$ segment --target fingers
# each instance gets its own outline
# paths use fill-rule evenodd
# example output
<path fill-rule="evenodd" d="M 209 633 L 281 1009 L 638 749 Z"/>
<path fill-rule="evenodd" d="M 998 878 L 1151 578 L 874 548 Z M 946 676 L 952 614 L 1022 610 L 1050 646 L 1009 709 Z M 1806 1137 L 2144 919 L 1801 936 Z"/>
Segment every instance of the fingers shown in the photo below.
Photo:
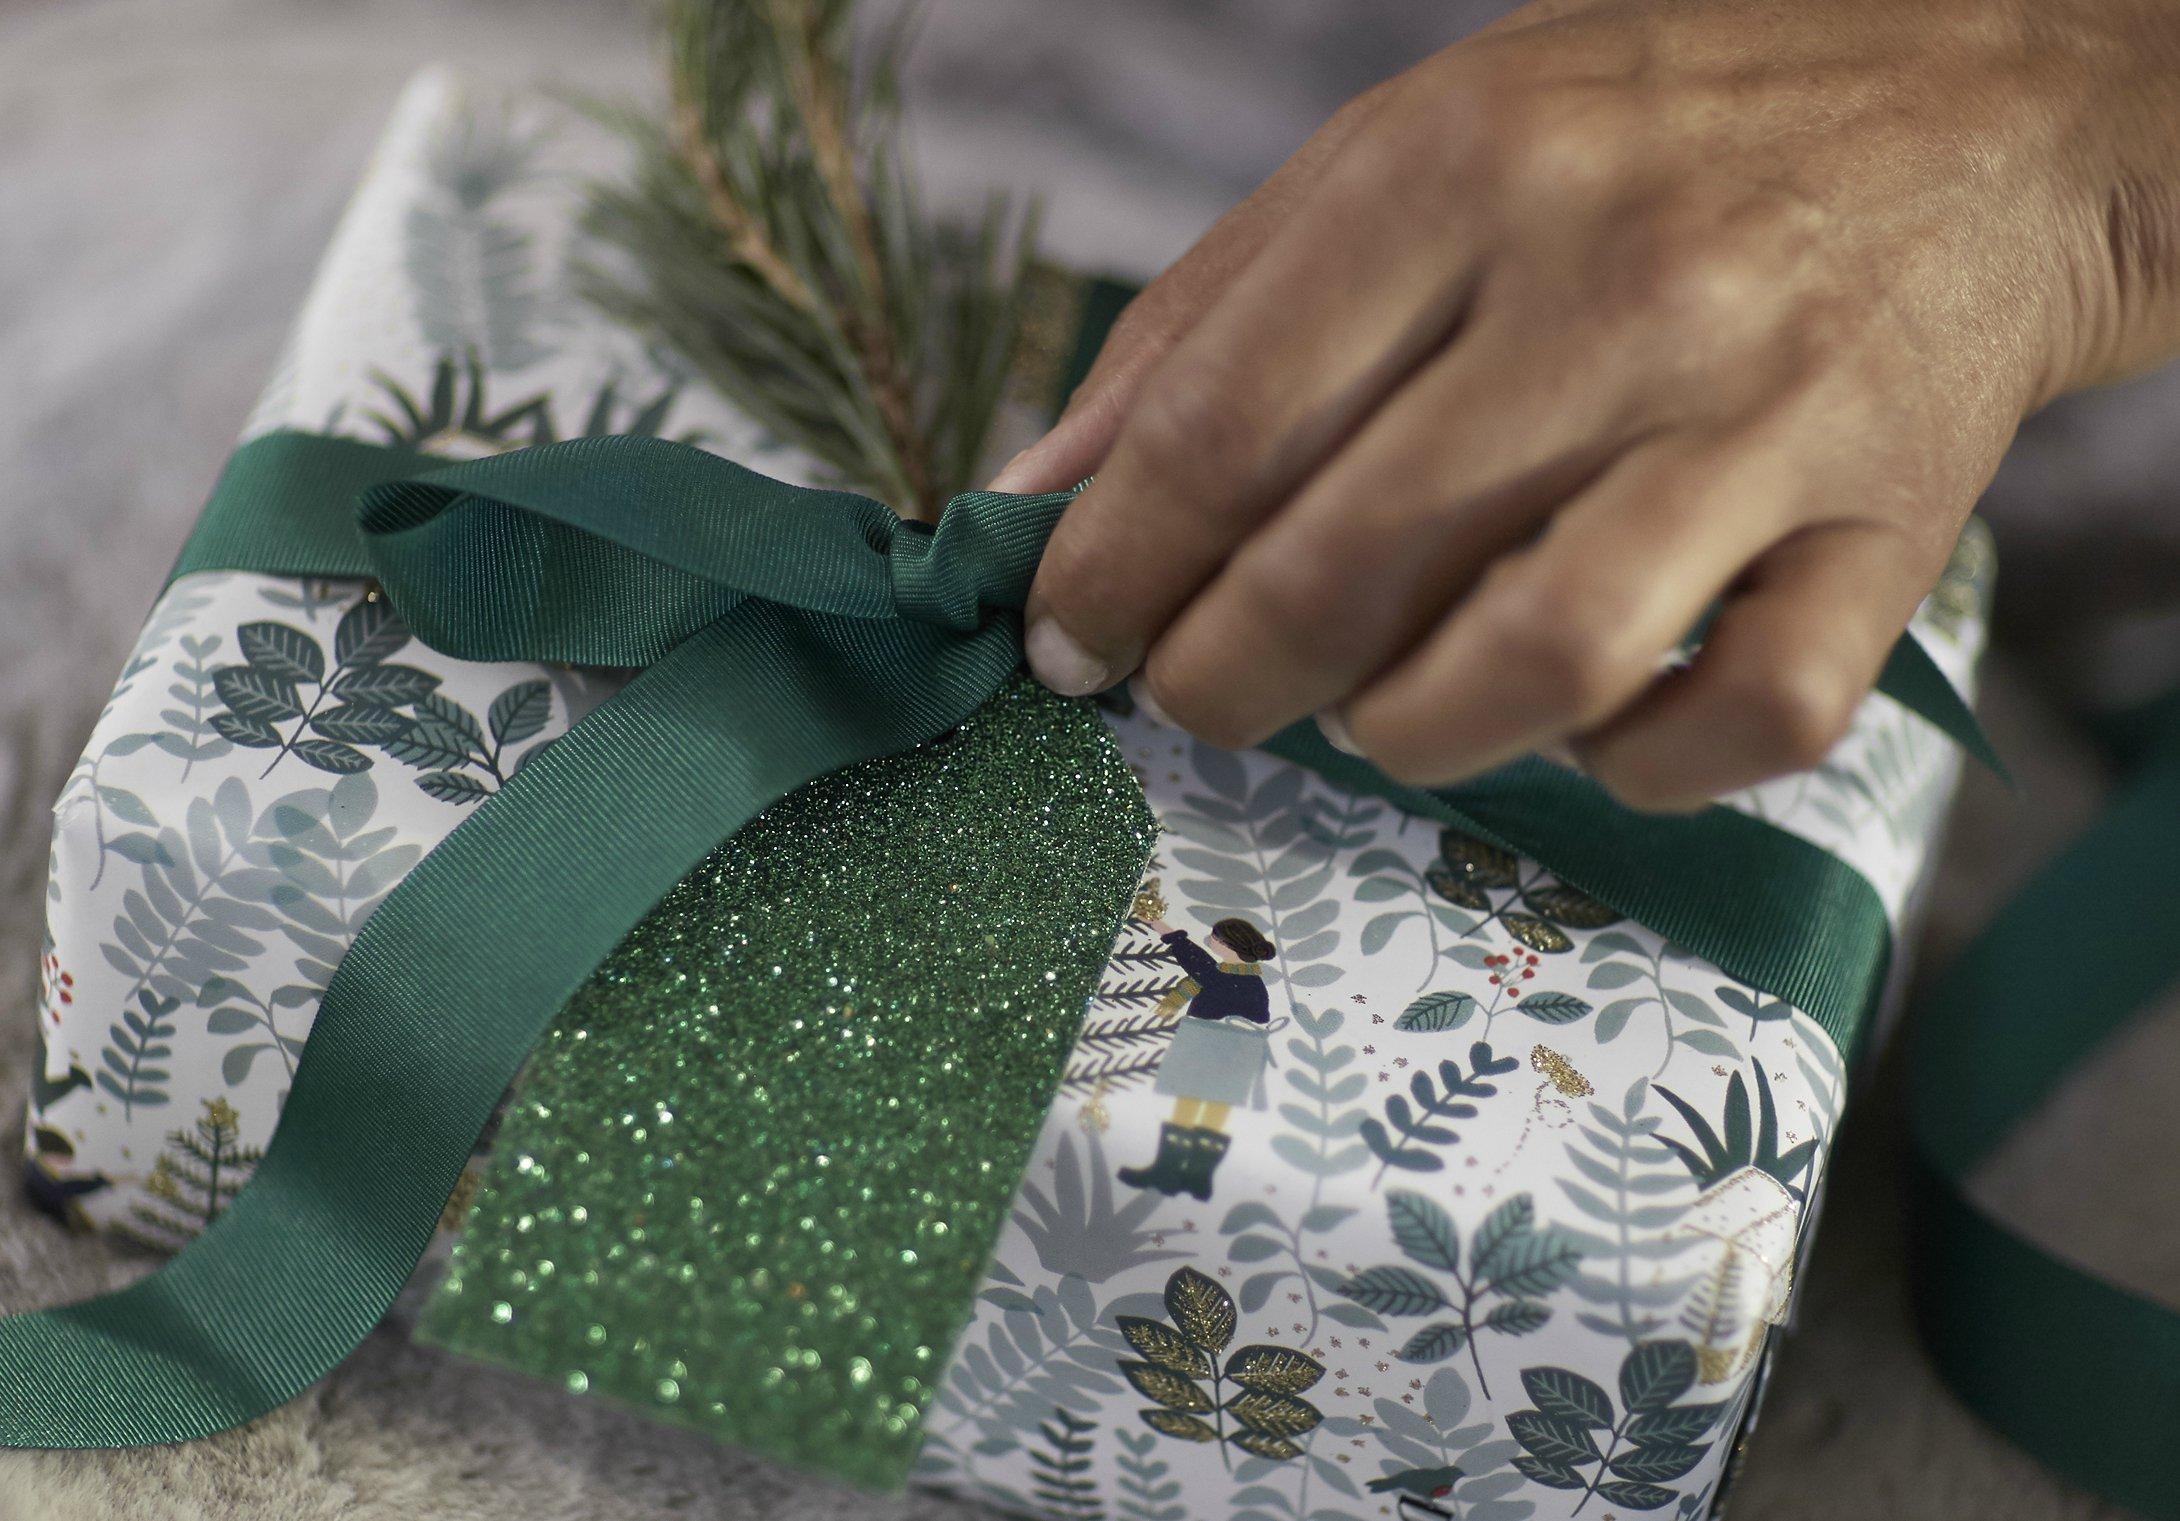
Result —
<path fill-rule="evenodd" d="M 1184 336 L 1293 213 L 1339 147 L 1380 109 L 1386 93 L 1381 86 L 1351 100 L 1251 195 L 1223 216 L 1198 242 L 1131 301 L 1102 346 L 1096 360 L 1052 429 L 1009 461 L 991 481 L 992 490 L 1024 493 L 1063 490 L 1096 471 L 1147 375 Z"/>
<path fill-rule="evenodd" d="M 1038 675 L 1063 693 L 1092 690 L 1127 675 L 1171 618 L 1217 570 L 1231 551 L 1427 354 L 1442 346 L 1469 292 L 1469 258 L 1448 233 L 1424 234 L 1402 194 L 1376 182 L 1378 172 L 1335 171 L 1350 184 L 1335 192 L 1329 179 L 1144 382 L 1093 485 L 1067 510 L 1049 545 L 1028 605 L 1030 656 Z"/>
<path fill-rule="evenodd" d="M 1631 806 L 1649 809 L 1690 809 L 1764 779 L 1821 765 L 1850 723 L 1940 564 L 1896 530 L 1843 523 L 1796 534 L 1763 556 L 1723 605 L 1692 665 L 1661 680 L 1579 747 L 1585 769 Z"/>
<path fill-rule="evenodd" d="M 1342 701 L 1412 647 L 1498 556 L 1533 536 L 1542 519 L 1599 474 L 1643 426 L 1626 402 L 1627 389 L 1608 382 L 1610 365 L 1542 350 L 1533 335 L 1481 313 L 1459 342 L 1427 363 L 1281 510 L 1240 548 L 1154 645 L 1143 670 L 1151 695 L 1178 723 L 1214 744 L 1236 749 L 1260 743 L 1288 724 Z"/>
<path fill-rule="evenodd" d="M 1700 443 L 1686 435 L 1636 448 L 1558 514 L 1536 544 L 1498 560 L 1442 626 L 1388 672 L 1344 705 L 1341 716 L 1359 749 L 1397 780 L 1434 785 L 1471 775 L 1600 725 L 1650 683 L 1662 663 L 1715 599 L 1761 552 L 1799 524 L 1806 478 L 1799 454 L 1752 440 Z"/>
<path fill-rule="evenodd" d="M 1026 494 L 1067 489 L 1096 471 L 1147 374 L 1195 324 L 1203 312 L 1255 256 L 1278 223 L 1275 206 L 1265 198 L 1269 184 L 1226 215 L 1192 249 L 1131 300 L 1106 339 L 1093 366 L 1050 431 L 1009 460 L 991 481 L 990 490 Z"/>

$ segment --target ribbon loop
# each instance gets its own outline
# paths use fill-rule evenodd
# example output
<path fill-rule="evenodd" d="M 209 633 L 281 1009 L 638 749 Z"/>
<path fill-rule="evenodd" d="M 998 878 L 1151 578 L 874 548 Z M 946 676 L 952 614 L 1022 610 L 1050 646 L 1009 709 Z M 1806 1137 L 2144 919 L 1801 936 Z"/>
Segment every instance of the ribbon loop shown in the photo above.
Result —
<path fill-rule="evenodd" d="M 790 486 L 684 444 L 650 438 L 580 439 L 446 467 L 363 490 L 355 523 L 371 569 L 419 638 L 450 655 L 482 661 L 528 660 L 628 667 L 646 667 L 750 597 L 805 611 L 855 618 L 896 616 L 889 564 L 900 524 L 883 505 L 855 494 Z"/>

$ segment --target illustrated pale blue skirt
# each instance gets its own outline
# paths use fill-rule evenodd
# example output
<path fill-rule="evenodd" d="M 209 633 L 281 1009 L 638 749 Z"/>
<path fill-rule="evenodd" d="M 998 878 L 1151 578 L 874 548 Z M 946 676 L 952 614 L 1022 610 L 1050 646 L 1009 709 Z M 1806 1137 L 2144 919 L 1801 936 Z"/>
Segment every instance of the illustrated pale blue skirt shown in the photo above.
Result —
<path fill-rule="evenodd" d="M 1168 1051 L 1160 1065 L 1154 1088 L 1160 1094 L 1259 1110 L 1267 1104 L 1266 1072 L 1270 1062 L 1269 1032 L 1262 1027 L 1239 1021 L 1214 1021 L 1186 1017 L 1181 1020 Z"/>

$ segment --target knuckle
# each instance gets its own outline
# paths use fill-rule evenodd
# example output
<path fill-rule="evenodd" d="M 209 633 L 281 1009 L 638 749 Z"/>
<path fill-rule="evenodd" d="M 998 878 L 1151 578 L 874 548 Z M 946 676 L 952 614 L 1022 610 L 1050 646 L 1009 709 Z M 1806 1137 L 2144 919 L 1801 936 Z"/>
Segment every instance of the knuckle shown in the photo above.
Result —
<path fill-rule="evenodd" d="M 1132 447 L 1160 476 L 1185 482 L 1225 476 L 1245 459 L 1249 441 L 1248 413 L 1218 376 L 1204 369 L 1193 367 L 1167 373 L 1154 380 L 1126 425 L 1126 436 Z"/>
<path fill-rule="evenodd" d="M 1327 649 L 1325 639 L 1338 640 L 1340 629 L 1351 621 L 1334 615 L 1349 602 L 1355 592 L 1354 573 L 1348 556 L 1335 552 L 1314 552 L 1291 545 L 1274 548 L 1246 548 L 1231 561 L 1226 572 L 1242 605 L 1267 610 L 1280 625 L 1307 627 L 1310 649 Z"/>
<path fill-rule="evenodd" d="M 1602 110 L 1555 95 L 1526 103 L 1518 113 L 1516 130 L 1504 138 L 1500 166 L 1530 193 L 1557 200 L 1590 193 L 1615 177 L 1620 161 L 1619 148 Z"/>
<path fill-rule="evenodd" d="M 1415 189 L 1413 173 L 1415 151 L 1395 135 L 1384 131 L 1360 132 L 1340 149 L 1323 178 L 1319 193 L 1332 220 L 1353 224 L 1394 197 L 1409 198 Z"/>
<path fill-rule="evenodd" d="M 1321 192 L 1332 212 L 1364 222 L 1377 220 L 1386 204 L 1433 207 L 1466 204 L 1490 181 L 1498 154 L 1497 105 L 1505 90 L 1466 71 L 1435 82 L 1428 94 L 1389 95 L 1378 107 L 1368 128 L 1354 132 L 1339 150 L 1323 178 Z"/>
<path fill-rule="evenodd" d="M 1588 602 L 1568 598 L 1536 578 L 1511 582 L 1494 599 L 1494 645 L 1504 669 L 1519 682 L 1532 700 L 1554 712 L 1582 719 L 1602 713 L 1628 691 L 1640 675 L 1626 648 L 1624 621 L 1614 616 L 1603 598 Z"/>
<path fill-rule="evenodd" d="M 1745 319 L 1761 308 L 1767 288 L 1754 260 L 1744 252 L 1718 243 L 1676 239 L 1654 256 L 1646 270 L 1642 297 L 1654 317 L 1697 333 L 1711 333 L 1724 324 Z"/>
<path fill-rule="evenodd" d="M 1810 770 L 1823 763 L 1851 722 L 1857 695 L 1832 669 L 1801 660 L 1747 672 L 1731 687 L 1754 743 L 1755 760 L 1769 775 Z"/>

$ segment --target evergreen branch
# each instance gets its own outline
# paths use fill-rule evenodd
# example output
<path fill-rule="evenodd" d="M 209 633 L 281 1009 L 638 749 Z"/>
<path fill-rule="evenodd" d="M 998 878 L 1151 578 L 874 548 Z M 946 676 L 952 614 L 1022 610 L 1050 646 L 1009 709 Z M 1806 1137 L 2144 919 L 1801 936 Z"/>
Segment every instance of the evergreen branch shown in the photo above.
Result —
<path fill-rule="evenodd" d="M 1157 1071 L 1163 1052 L 1134 1053 L 1122 1050 L 1070 1065 L 1058 1085 L 1061 1092 L 1076 1094 L 1093 1091 L 1102 1080 L 1111 1091 L 1132 1086 L 1150 1077 Z"/>
<path fill-rule="evenodd" d="M 1152 1015 L 1121 1015 L 1104 1024 L 1093 1021 L 1086 1023 L 1078 1038 L 1078 1048 L 1087 1051 L 1108 1047 L 1118 1047 L 1169 1042 L 1175 1021 Z M 1161 993 L 1166 990 L 1158 989 L 1153 994 Z"/>
<path fill-rule="evenodd" d="M 1182 985 L 1183 978 L 1151 976 L 1101 984 L 1091 1001 L 1096 1005 L 1106 1007 L 1124 1007 L 1159 1002 Z M 1175 1021 L 1171 1018 L 1157 1018 L 1144 1028 L 1165 1032 L 1173 1030 Z"/>
<path fill-rule="evenodd" d="M 754 420 L 846 484 L 874 492 L 906 515 L 932 520 L 948 498 L 970 485 L 1003 394 L 1024 313 L 1035 218 L 994 197 L 974 228 L 926 217 L 899 149 L 898 69 L 907 34 L 897 23 L 860 47 L 854 37 L 855 0 L 669 0 L 669 106 L 663 122 L 628 112 L 601 112 L 636 148 L 631 177 L 592 186 L 587 226 L 619 259 L 582 268 L 584 293 L 612 315 L 656 336 Z"/>
<path fill-rule="evenodd" d="M 675 141 L 678 153 L 700 187 L 711 214 L 725 238 L 730 258 L 750 268 L 783 302 L 803 313 L 816 313 L 818 301 L 772 245 L 763 228 L 742 208 L 717 158 L 707 142 L 699 110 L 690 96 L 686 75 L 676 71 L 673 111 Z"/>

